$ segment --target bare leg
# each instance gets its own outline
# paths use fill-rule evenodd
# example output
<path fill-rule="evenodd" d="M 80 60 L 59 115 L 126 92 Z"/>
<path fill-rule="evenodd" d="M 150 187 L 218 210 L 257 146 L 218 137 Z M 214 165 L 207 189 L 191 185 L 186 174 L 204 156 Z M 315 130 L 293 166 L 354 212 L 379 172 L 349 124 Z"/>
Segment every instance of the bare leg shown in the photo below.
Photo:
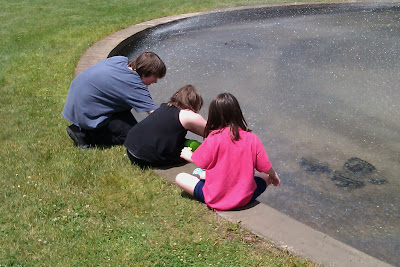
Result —
<path fill-rule="evenodd" d="M 201 171 L 203 172 L 199 173 L 199 178 L 205 180 L 206 178 L 206 172 L 205 171 Z"/>
<path fill-rule="evenodd" d="M 192 195 L 194 195 L 194 189 L 197 184 L 199 181 L 200 180 L 198 175 L 193 175 L 186 173 L 179 173 L 176 177 L 176 179 L 175 180 L 177 185 L 186 192 Z"/>

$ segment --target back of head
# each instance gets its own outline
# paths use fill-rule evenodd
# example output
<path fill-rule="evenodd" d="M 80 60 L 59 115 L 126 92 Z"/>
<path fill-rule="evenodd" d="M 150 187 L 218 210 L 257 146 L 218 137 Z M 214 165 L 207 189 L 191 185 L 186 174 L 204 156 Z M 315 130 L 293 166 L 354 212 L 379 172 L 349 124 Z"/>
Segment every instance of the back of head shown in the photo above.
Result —
<path fill-rule="evenodd" d="M 186 85 L 178 90 L 170 99 L 168 103 L 169 106 L 175 106 L 181 109 L 188 109 L 193 111 L 197 113 L 201 108 L 203 104 L 203 99 L 194 86 L 190 85 Z"/>
<path fill-rule="evenodd" d="M 159 57 L 158 55 L 152 52 L 145 52 L 143 53 L 133 60 L 129 62 L 129 67 L 130 67 L 134 70 L 142 77 L 142 76 L 147 77 L 153 75 L 157 77 L 158 78 L 162 78 L 165 76 L 166 72 L 166 67 L 164 63 Z"/>
<path fill-rule="evenodd" d="M 232 94 L 228 93 L 220 93 L 210 104 L 207 123 L 205 130 L 205 136 L 209 135 L 212 130 L 222 129 L 226 127 L 230 127 L 230 129 L 232 140 L 239 140 L 240 136 L 239 133 L 239 129 L 247 131 L 251 131 L 247 126 L 247 124 L 245 120 L 238 101 Z"/>

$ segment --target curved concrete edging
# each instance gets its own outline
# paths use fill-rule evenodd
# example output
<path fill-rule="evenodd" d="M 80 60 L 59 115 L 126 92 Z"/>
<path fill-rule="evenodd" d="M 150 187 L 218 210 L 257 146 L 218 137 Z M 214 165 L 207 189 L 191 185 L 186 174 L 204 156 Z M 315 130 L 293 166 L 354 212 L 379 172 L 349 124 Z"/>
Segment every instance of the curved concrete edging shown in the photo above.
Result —
<path fill-rule="evenodd" d="M 262 203 L 258 204 L 249 208 L 238 211 L 234 211 L 216 212 L 222 217 L 233 222 L 241 222 L 242 226 L 257 235 L 271 241 L 277 246 L 326 266 L 391 266 L 391 265 L 372 257 L 345 244 L 325 234 L 315 230 L 297 221 Z M 283 5 L 261 5 L 255 6 L 221 9 L 209 11 L 184 14 L 160 18 L 134 25 L 110 35 L 96 43 L 87 50 L 79 61 L 75 70 L 75 75 L 77 75 L 87 68 L 103 59 L 107 58 L 111 51 L 126 39 L 146 29 L 173 21 L 206 14 L 218 12 L 224 12 L 242 9 L 267 7 Z M 156 170 L 156 173 L 168 180 L 173 182 L 176 175 L 181 172 L 190 172 L 196 167 L 192 164 L 188 164 L 178 168 L 173 168 L 166 170 Z M 284 6 L 305 5 L 332 5 L 340 3 L 308 3 L 304 4 L 292 4 Z"/>

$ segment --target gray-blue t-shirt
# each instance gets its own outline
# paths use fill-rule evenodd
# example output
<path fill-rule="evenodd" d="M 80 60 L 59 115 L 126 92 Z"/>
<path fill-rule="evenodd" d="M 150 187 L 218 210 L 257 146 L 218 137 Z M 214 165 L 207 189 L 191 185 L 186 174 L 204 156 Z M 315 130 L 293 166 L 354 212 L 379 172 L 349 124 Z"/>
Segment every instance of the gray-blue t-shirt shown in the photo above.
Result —
<path fill-rule="evenodd" d="M 100 124 L 110 118 L 113 113 L 125 111 L 134 108 L 137 113 L 155 110 L 157 107 L 152 99 L 147 87 L 136 72 L 128 68 L 128 58 L 121 56 L 115 56 L 101 61 L 87 69 L 76 77 L 71 83 L 68 94 L 62 114 L 70 122 L 84 129 L 91 129 L 95 128 Z"/>

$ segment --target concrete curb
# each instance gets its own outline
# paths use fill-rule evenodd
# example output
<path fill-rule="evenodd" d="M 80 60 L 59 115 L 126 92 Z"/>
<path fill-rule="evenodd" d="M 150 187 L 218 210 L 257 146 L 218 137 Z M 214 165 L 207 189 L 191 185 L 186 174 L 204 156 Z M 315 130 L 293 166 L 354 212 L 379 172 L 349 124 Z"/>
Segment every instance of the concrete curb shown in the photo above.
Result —
<path fill-rule="evenodd" d="M 366 254 L 306 225 L 297 221 L 262 203 L 258 203 L 248 208 L 235 211 L 218 211 L 217 214 L 226 219 L 232 222 L 239 223 L 246 229 L 259 236 L 271 242 L 278 247 L 300 256 L 304 257 L 314 262 L 319 263 L 325 266 L 371 266 L 378 267 L 393 266 L 386 263 Z M 173 182 L 177 174 L 181 172 L 191 173 L 196 167 L 194 164 L 188 164 L 180 167 L 163 170 L 155 170 L 156 173 L 169 181 Z"/>
<path fill-rule="evenodd" d="M 271 241 L 277 246 L 321 264 L 325 266 L 392 266 L 353 248 L 327 235 L 313 229 L 291 218 L 264 204 L 260 203 L 247 209 L 236 211 L 216 212 L 221 216 L 232 222 L 241 222 L 242 226 L 261 237 Z M 119 31 L 103 39 L 96 43 L 86 51 L 78 63 L 75 73 L 77 75 L 87 68 L 101 60 L 107 58 L 111 51 L 129 37 L 142 31 L 155 26 L 177 20 L 217 12 L 223 12 L 244 9 L 277 6 L 283 5 L 261 5 L 256 6 L 221 9 L 205 12 L 192 13 L 172 16 L 156 19 L 138 24 Z M 173 182 L 176 175 L 181 172 L 190 172 L 196 167 L 190 163 L 181 167 L 164 170 L 156 170 L 157 174 L 166 179 Z M 286 6 L 304 5 L 321 4 L 323 3 L 308 3 L 304 4 L 292 4 Z M 339 3 L 324 3 L 324 5 L 333 5 Z"/>

